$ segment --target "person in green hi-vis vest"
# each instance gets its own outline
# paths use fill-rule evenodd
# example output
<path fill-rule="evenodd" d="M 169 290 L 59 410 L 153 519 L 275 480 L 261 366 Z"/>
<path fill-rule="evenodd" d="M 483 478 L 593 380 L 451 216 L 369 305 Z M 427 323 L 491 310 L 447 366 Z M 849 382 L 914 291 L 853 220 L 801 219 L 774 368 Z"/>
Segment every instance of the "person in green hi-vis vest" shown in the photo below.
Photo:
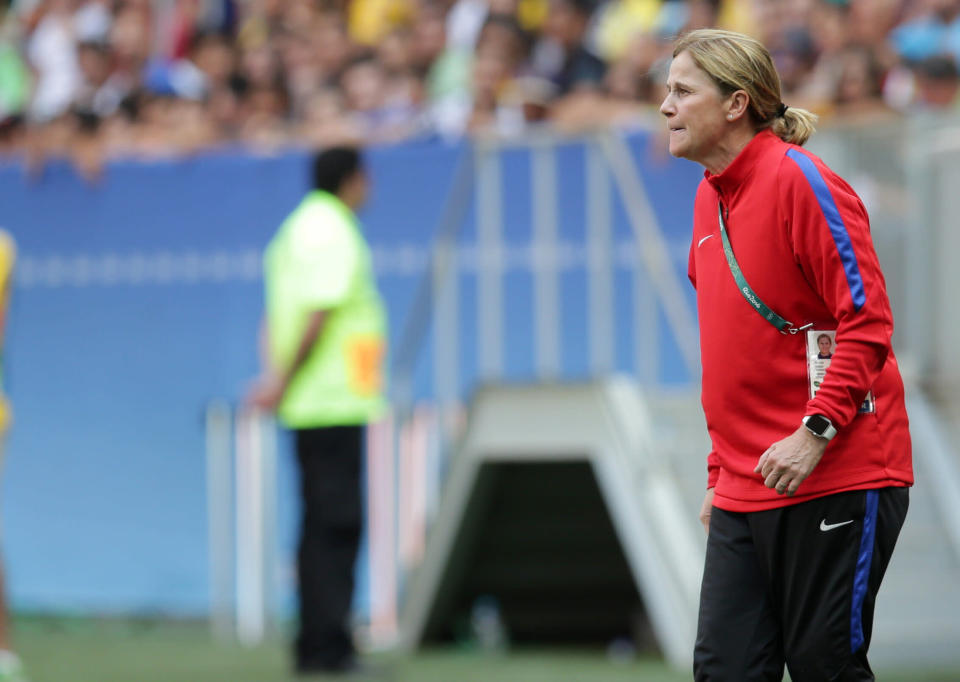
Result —
<path fill-rule="evenodd" d="M 385 408 L 383 369 L 386 347 L 386 315 L 374 278 L 370 251 L 354 213 L 368 197 L 368 180 L 360 154 L 355 148 L 337 147 L 320 152 L 313 161 L 313 189 L 284 221 L 266 249 L 264 260 L 266 315 L 265 370 L 248 397 L 248 404 L 277 414 L 283 424 L 294 432 L 301 482 L 303 512 L 298 557 L 300 627 L 294 646 L 295 668 L 301 674 L 350 671 L 358 665 L 348 622 L 354 586 L 354 566 L 361 534 L 360 476 L 364 425 L 378 417 Z"/>

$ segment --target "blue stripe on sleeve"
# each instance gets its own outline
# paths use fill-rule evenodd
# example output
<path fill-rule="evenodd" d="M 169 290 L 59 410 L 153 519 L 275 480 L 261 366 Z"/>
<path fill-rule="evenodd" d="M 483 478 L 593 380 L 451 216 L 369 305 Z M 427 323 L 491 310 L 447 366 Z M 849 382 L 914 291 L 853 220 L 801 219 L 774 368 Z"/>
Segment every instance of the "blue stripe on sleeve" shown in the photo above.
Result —
<path fill-rule="evenodd" d="M 786 153 L 801 169 L 816 197 L 822 212 L 829 226 L 842 262 L 855 310 L 859 310 L 865 303 L 865 291 L 851 239 L 839 211 L 826 183 L 813 161 L 804 154 L 795 149 L 790 149 Z"/>
<path fill-rule="evenodd" d="M 870 489 L 866 494 L 866 509 L 861 534 L 861 541 L 855 569 L 851 615 L 851 653 L 855 653 L 864 643 L 864 637 L 862 623 L 862 613 L 863 603 L 869 587 L 869 577 L 872 559 L 877 518 L 879 491 Z"/>

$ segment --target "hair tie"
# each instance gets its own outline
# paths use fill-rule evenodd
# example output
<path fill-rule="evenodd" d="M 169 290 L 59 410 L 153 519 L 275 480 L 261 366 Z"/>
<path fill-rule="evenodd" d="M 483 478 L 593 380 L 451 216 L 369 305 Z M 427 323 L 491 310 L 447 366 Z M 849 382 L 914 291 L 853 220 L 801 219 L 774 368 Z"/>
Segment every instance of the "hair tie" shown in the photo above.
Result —
<path fill-rule="evenodd" d="M 777 117 L 784 117 L 785 114 L 789 107 L 788 106 L 781 102 L 777 111 L 776 114 Z"/>

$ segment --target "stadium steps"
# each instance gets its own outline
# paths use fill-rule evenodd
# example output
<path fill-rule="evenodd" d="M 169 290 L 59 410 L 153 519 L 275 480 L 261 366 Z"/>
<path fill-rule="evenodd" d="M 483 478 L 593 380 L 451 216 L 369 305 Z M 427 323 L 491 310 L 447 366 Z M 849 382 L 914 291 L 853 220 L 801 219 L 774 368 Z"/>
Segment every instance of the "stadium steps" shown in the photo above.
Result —
<path fill-rule="evenodd" d="M 440 505 L 428 538 L 424 560 L 409 579 L 401 617 L 401 633 L 406 647 L 464 637 L 494 602 L 512 641 L 520 643 L 609 642 L 631 637 L 639 645 L 649 637 L 677 669 L 690 669 L 702 556 L 702 538 L 694 516 L 684 514 L 683 495 L 676 489 L 676 478 L 658 452 L 647 400 L 631 380 L 612 379 L 593 383 L 487 387 L 480 390 L 471 405 L 465 439 L 452 458 Z"/>

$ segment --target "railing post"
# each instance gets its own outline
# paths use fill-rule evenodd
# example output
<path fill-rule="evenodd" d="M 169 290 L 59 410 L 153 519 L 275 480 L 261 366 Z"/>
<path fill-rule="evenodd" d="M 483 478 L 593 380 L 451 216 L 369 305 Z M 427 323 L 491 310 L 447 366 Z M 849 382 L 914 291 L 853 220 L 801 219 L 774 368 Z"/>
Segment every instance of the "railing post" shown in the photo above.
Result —
<path fill-rule="evenodd" d="M 275 429 L 273 421 L 256 412 L 242 412 L 236 420 L 236 614 L 237 636 L 242 645 L 253 646 L 264 640 L 273 613 L 273 564 L 275 560 Z"/>
<path fill-rule="evenodd" d="M 560 324 L 558 282 L 558 241 L 555 140 L 538 138 L 532 150 L 533 226 L 532 263 L 534 280 L 535 362 L 537 377 L 541 380 L 556 380 L 560 374 Z"/>
<path fill-rule="evenodd" d="M 503 243 L 502 182 L 499 153 L 499 148 L 492 142 L 477 140 L 475 160 L 476 164 L 477 280 L 477 290 L 478 368 L 481 381 L 500 379 L 503 369 L 503 326 L 502 322 L 504 261 L 503 256 Z"/>
<path fill-rule="evenodd" d="M 227 401 L 212 401 L 207 407 L 205 416 L 206 470 L 207 496 L 209 580 L 210 598 L 210 618 L 212 633 L 217 640 L 226 641 L 231 640 L 234 622 L 233 606 L 234 602 L 234 548 L 232 524 L 233 512 L 232 459 L 231 444 L 231 410 Z"/>
<path fill-rule="evenodd" d="M 609 175 L 595 141 L 591 140 L 587 146 L 586 194 L 586 229 L 588 281 L 590 370 L 596 375 L 604 375 L 613 371 L 615 352 L 614 346 L 613 249 L 611 206 L 611 187 Z"/>

